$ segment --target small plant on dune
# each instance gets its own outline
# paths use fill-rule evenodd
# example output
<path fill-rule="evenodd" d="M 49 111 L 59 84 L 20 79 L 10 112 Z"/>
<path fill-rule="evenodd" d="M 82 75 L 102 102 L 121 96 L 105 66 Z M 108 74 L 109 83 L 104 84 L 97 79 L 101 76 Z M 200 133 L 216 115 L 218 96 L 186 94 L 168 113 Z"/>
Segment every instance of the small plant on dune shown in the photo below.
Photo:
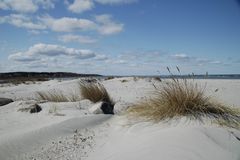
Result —
<path fill-rule="evenodd" d="M 138 81 L 138 77 L 134 76 L 133 79 L 134 82 L 137 82 Z"/>
<path fill-rule="evenodd" d="M 106 80 L 111 80 L 115 78 L 114 76 L 109 76 L 104 79 Z"/>
<path fill-rule="evenodd" d="M 161 82 L 163 80 L 159 77 L 154 77 L 153 79 L 156 81 Z"/>
<path fill-rule="evenodd" d="M 210 97 L 206 96 L 205 93 L 206 85 L 202 86 L 194 81 L 194 76 L 187 78 L 184 76 L 180 76 L 180 78 L 176 78 L 171 72 L 169 68 L 167 68 L 169 72 L 171 77 L 169 81 L 163 82 L 161 86 L 159 87 L 154 86 L 153 97 L 149 99 L 129 107 L 128 112 L 131 115 L 139 117 L 143 117 L 149 120 L 157 121 L 167 121 L 171 119 L 178 118 L 183 116 L 188 117 L 192 119 L 202 120 L 202 118 L 207 118 L 221 125 L 237 128 L 240 126 L 240 111 L 237 109 L 228 107 L 221 104 L 217 102 L 213 102 Z M 179 68 L 177 67 L 178 72 L 181 74 Z"/>
<path fill-rule="evenodd" d="M 65 116 L 65 114 L 59 113 L 58 110 L 59 110 L 57 106 L 53 104 L 49 109 L 49 112 L 47 113 L 52 114 L 56 116 Z"/>
<path fill-rule="evenodd" d="M 124 79 L 120 81 L 123 83 L 128 82 L 128 80 Z"/>
<path fill-rule="evenodd" d="M 112 99 L 110 97 L 107 91 L 104 86 L 100 83 L 96 82 L 98 83 L 90 83 L 83 81 L 81 81 L 79 82 L 80 92 L 83 99 L 88 99 L 93 102 L 95 103 L 98 102 L 102 101 L 110 103 L 112 105 L 114 105 L 114 103 Z"/>
<path fill-rule="evenodd" d="M 49 109 L 49 112 L 47 113 L 52 114 L 57 113 L 57 106 L 56 105 L 52 105 Z"/>
<path fill-rule="evenodd" d="M 58 91 L 54 90 L 52 91 L 48 91 L 44 92 L 42 91 L 36 92 L 36 96 L 38 100 L 44 100 L 52 102 L 74 102 L 80 100 L 79 95 L 75 94 L 72 94 L 74 93 L 68 95 L 68 96 L 63 94 L 61 91 Z"/>
<path fill-rule="evenodd" d="M 37 99 L 42 100 L 44 100 L 52 102 L 66 102 L 70 101 L 68 99 L 62 92 L 53 90 L 54 91 L 49 91 L 43 92 L 45 91 L 40 91 L 36 92 L 36 95 Z"/>

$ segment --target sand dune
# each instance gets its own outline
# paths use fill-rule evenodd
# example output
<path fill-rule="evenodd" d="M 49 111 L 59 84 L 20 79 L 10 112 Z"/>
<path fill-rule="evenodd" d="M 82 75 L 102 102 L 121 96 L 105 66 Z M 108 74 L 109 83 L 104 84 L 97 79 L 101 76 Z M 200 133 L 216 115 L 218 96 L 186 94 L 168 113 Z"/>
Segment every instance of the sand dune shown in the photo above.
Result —
<path fill-rule="evenodd" d="M 42 107 L 42 112 L 31 114 L 28 112 L 17 111 L 37 101 L 32 100 L 36 91 L 60 90 L 66 95 L 74 91 L 78 91 L 77 84 L 78 80 L 69 80 L 60 82 L 55 80 L 40 83 L 25 85 L 27 84 L 4 86 L 0 88 L 0 97 L 6 97 L 15 99 L 16 101 L 5 106 L 0 107 L 0 160 L 29 159 L 54 160 L 61 159 L 63 160 L 68 159 L 75 160 L 79 159 L 100 160 L 107 159 L 111 160 L 154 159 L 164 159 L 168 160 L 183 159 L 210 160 L 214 159 L 225 160 L 236 160 L 240 159 L 240 130 L 220 127 L 215 124 L 207 123 L 201 123 L 197 121 L 180 119 L 182 120 L 166 123 L 159 123 L 155 124 L 150 122 L 132 121 L 127 118 L 123 113 L 129 105 L 149 96 L 151 92 L 154 88 L 152 84 L 159 85 L 160 82 L 149 78 L 135 80 L 131 77 L 127 78 L 118 78 L 102 82 L 116 103 L 115 108 L 116 115 L 112 116 L 97 114 L 92 114 L 89 110 L 94 104 L 86 100 L 74 102 L 50 102 L 38 104 Z M 240 105 L 239 97 L 240 93 L 240 80 L 195 80 L 204 85 L 207 82 L 208 87 L 207 94 L 230 106 L 239 107 Z M 122 82 L 123 79 L 127 81 Z"/>
<path fill-rule="evenodd" d="M 1 139 L 0 144 L 0 159 L 5 159 L 3 160 L 12 159 L 22 159 L 20 158 L 24 153 L 31 152 L 36 148 L 45 144 L 49 141 L 53 140 L 61 136 L 66 136 L 70 134 L 73 134 L 75 130 L 79 130 L 85 128 L 90 128 L 101 123 L 111 117 L 107 115 L 96 115 L 94 116 L 89 116 L 69 119 L 56 124 L 55 124 L 45 127 L 29 132 L 12 136 L 10 136 L 4 139 Z"/>
<path fill-rule="evenodd" d="M 94 160 L 104 159 L 113 160 L 122 160 L 145 159 L 154 160 L 158 159 L 171 160 L 177 159 L 182 160 L 190 159 L 203 160 L 211 160 L 215 159 L 222 160 L 231 159 L 238 160 L 240 157 L 240 141 L 236 137 L 240 137 L 240 132 L 236 130 L 229 130 L 221 128 L 208 126 L 204 126 L 200 124 L 195 125 L 191 124 L 178 124 L 162 127 L 158 125 L 155 125 L 143 123 L 139 123 L 126 129 L 121 128 L 116 129 L 112 134 L 104 148 L 100 148 L 88 158 Z"/>

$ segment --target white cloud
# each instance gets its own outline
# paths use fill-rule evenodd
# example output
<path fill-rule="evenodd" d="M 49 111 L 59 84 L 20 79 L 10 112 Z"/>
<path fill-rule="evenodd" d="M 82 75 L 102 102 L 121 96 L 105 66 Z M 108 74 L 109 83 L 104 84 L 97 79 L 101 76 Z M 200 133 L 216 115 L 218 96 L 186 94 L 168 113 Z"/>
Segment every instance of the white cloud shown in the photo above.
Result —
<path fill-rule="evenodd" d="M 39 59 L 30 55 L 27 55 L 22 52 L 17 52 L 17 53 L 10 55 L 9 55 L 8 59 L 10 59 L 16 61 L 23 62 L 34 61 L 39 60 Z"/>
<path fill-rule="evenodd" d="M 97 26 L 93 21 L 86 19 L 80 19 L 76 18 L 64 17 L 57 19 L 54 18 L 50 16 L 39 17 L 33 22 L 35 20 L 33 20 L 28 16 L 20 14 L 11 14 L 7 16 L 0 17 L 0 23 L 8 23 L 17 27 L 25 28 L 27 29 L 36 30 L 51 29 L 52 31 L 61 32 L 70 32 L 79 31 L 96 30 Z"/>
<path fill-rule="evenodd" d="M 7 10 L 12 10 L 17 12 L 28 13 L 33 13 L 37 11 L 38 10 L 38 6 L 35 4 L 34 4 L 32 0 L 2 0 L 0 3 L 0 9 Z"/>
<path fill-rule="evenodd" d="M 218 60 L 214 60 L 202 58 L 197 58 L 196 61 L 199 66 L 208 65 L 225 65 L 228 63 L 223 63 L 223 62 Z"/>
<path fill-rule="evenodd" d="M 121 23 L 117 23 L 112 20 L 112 16 L 107 14 L 105 14 L 101 15 L 95 16 L 95 22 L 87 19 L 83 19 L 67 17 L 63 17 L 58 19 L 56 19 L 50 16 L 47 16 L 39 18 L 41 22 L 45 24 L 47 26 L 52 30 L 58 32 L 66 32 L 83 31 L 87 31 L 94 30 L 99 32 L 100 34 L 105 35 L 109 35 L 118 33 L 122 31 L 124 26 L 125 25 Z"/>
<path fill-rule="evenodd" d="M 137 2 L 139 0 L 94 0 L 97 2 L 103 4 L 125 4 Z"/>
<path fill-rule="evenodd" d="M 11 14 L 11 15 L 0 17 L 0 23 L 8 23 L 17 27 L 31 29 L 37 30 L 41 30 L 46 29 L 46 26 L 43 24 L 38 22 L 36 23 L 32 22 L 31 18 L 28 17 L 20 14 Z"/>
<path fill-rule="evenodd" d="M 105 55 L 97 55 L 94 59 L 99 61 L 103 61 L 108 60 L 108 57 Z"/>
<path fill-rule="evenodd" d="M 177 60 L 184 61 L 188 61 L 192 58 L 185 54 L 176 54 L 171 56 L 173 57 L 173 58 Z"/>
<path fill-rule="evenodd" d="M 100 34 L 105 35 L 109 35 L 118 33 L 122 31 L 123 31 L 124 25 L 125 24 L 119 23 L 114 21 L 111 15 L 106 14 L 95 16 L 95 19 L 92 20 L 80 18 L 65 17 L 59 18 L 54 18 L 48 15 L 47 15 L 40 17 L 36 17 L 36 18 L 32 16 L 21 14 L 11 14 L 9 15 L 0 17 L 0 24 L 3 23 L 7 23 L 16 26 L 16 27 L 25 28 L 29 30 L 35 30 L 35 34 L 37 29 L 38 30 L 42 30 L 46 31 L 47 29 L 51 30 L 55 32 L 79 32 L 94 31 L 99 33 Z M 69 39 L 73 40 L 78 41 L 81 43 L 94 43 L 95 40 L 92 39 L 88 37 L 84 37 L 82 36 L 78 37 L 68 36 L 66 41 L 70 41 Z"/>
<path fill-rule="evenodd" d="M 1 0 L 0 3 L 0 9 L 5 10 L 11 10 L 16 12 L 25 13 L 32 13 L 36 12 L 39 8 L 40 7 L 44 9 L 50 9 L 55 7 L 54 0 Z"/>
<path fill-rule="evenodd" d="M 139 0 L 74 0 L 72 4 L 68 1 L 70 0 L 64 0 L 64 4 L 68 6 L 68 10 L 75 13 L 80 13 L 93 9 L 95 5 L 95 2 L 105 5 L 111 4 L 110 5 L 127 4 L 136 2 Z"/>
<path fill-rule="evenodd" d="M 24 55 L 33 55 L 31 56 L 39 55 L 54 56 L 63 55 L 67 55 L 68 53 L 68 51 L 66 47 L 61 46 L 57 45 L 45 44 L 40 43 L 38 44 L 33 45 L 35 46 L 30 47 L 28 51 L 24 53 L 26 54 Z"/>
<path fill-rule="evenodd" d="M 220 61 L 210 61 L 212 62 L 208 62 L 211 64 L 224 64 Z"/>
<path fill-rule="evenodd" d="M 119 60 L 112 61 L 111 63 L 116 64 L 125 64 L 129 63 L 125 60 L 123 60 L 119 59 Z"/>
<path fill-rule="evenodd" d="M 76 18 L 64 17 L 57 19 L 54 18 L 49 16 L 45 16 L 45 17 L 38 18 L 52 30 L 58 32 L 70 32 L 77 31 L 82 30 L 80 31 L 92 30 L 96 28 L 96 24 L 94 22 L 87 19 L 80 19 Z"/>
<path fill-rule="evenodd" d="M 92 58 L 96 56 L 96 55 L 93 51 L 89 50 L 71 50 L 73 51 L 69 53 L 69 55 L 75 57 L 75 58 L 84 59 Z"/>
<path fill-rule="evenodd" d="M 28 30 L 28 33 L 33 35 L 46 34 L 49 32 L 45 30 Z"/>
<path fill-rule="evenodd" d="M 58 56 L 62 56 L 60 55 L 66 56 L 82 59 L 94 58 L 96 55 L 93 51 L 89 50 L 77 49 L 72 48 L 68 48 L 64 46 L 48 44 L 44 44 L 41 43 L 37 44 L 36 44 L 28 49 L 27 51 L 23 52 L 18 52 L 13 54 L 8 57 L 10 60 L 19 61 L 33 61 L 37 60 L 36 57 L 43 56 L 53 57 Z"/>
<path fill-rule="evenodd" d="M 40 6 L 44 9 L 51 9 L 55 8 L 55 6 L 54 1 L 56 0 L 35 0 L 36 4 Z"/>
<path fill-rule="evenodd" d="M 29 30 L 28 32 L 33 35 L 37 35 L 41 33 L 39 30 Z"/>
<path fill-rule="evenodd" d="M 71 42 L 76 42 L 86 44 L 94 43 L 98 40 L 92 38 L 88 36 L 75 35 L 71 34 L 69 34 L 65 35 L 59 36 L 59 40 L 66 43 Z"/>
<path fill-rule="evenodd" d="M 69 10 L 75 13 L 81 13 L 85 11 L 90 10 L 94 7 L 94 2 L 91 0 L 74 0 L 74 2 L 68 6 L 68 10 Z"/>
<path fill-rule="evenodd" d="M 123 30 L 124 24 L 120 23 L 117 23 L 112 20 L 112 16 L 107 14 L 102 14 L 104 15 L 99 15 L 95 17 L 97 23 L 98 21 L 99 25 L 98 30 L 100 34 L 107 35 L 115 34 L 121 32 Z"/>

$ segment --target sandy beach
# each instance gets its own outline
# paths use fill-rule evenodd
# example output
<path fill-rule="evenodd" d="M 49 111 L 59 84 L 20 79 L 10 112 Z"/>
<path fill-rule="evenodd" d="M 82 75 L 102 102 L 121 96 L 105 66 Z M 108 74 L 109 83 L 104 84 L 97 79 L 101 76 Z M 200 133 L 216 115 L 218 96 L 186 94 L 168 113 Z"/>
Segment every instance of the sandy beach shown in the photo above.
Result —
<path fill-rule="evenodd" d="M 79 92 L 77 86 L 79 79 L 61 81 L 57 80 L 53 80 L 42 82 L 38 82 L 34 84 L 4 85 L 0 86 L 0 97 L 13 98 L 14 102 L 0 107 L 0 160 L 25 159 L 48 160 L 59 159 L 64 160 L 68 159 L 75 160 L 79 159 L 90 160 L 118 160 L 122 159 L 129 160 L 137 159 L 141 160 L 150 159 L 161 159 L 170 160 L 181 159 L 210 160 L 214 159 L 223 160 L 238 160 L 240 157 L 240 131 L 237 129 L 222 127 L 213 123 L 202 123 L 196 120 L 191 120 L 184 118 L 166 123 L 161 122 L 157 123 L 129 119 L 125 112 L 127 108 L 133 104 L 150 96 L 154 89 L 153 85 L 161 85 L 160 82 L 152 78 L 138 78 L 128 77 L 124 78 L 116 78 L 109 80 L 100 80 L 116 103 L 114 107 L 115 115 L 94 114 L 88 109 L 97 104 L 95 104 L 87 99 L 74 102 L 42 102 L 37 104 L 43 109 L 40 112 L 31 114 L 20 110 L 37 102 L 36 95 L 36 91 L 47 91 L 56 90 L 66 95 Z M 234 107 L 240 107 L 240 80 L 200 79 L 195 81 L 202 85 L 207 85 L 206 89 L 206 93 L 215 99 L 227 105 Z"/>
<path fill-rule="evenodd" d="M 0 0 L 0 160 L 240 160 L 240 44 L 240 0 L 116 0 Z"/>

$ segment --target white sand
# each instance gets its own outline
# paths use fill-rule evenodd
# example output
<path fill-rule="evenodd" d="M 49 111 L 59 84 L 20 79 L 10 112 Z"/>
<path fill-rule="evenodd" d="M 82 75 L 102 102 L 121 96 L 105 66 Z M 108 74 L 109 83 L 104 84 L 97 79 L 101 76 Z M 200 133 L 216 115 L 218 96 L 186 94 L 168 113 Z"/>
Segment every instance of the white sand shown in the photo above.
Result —
<path fill-rule="evenodd" d="M 15 85 L 0 87 L 0 97 L 12 98 L 18 100 L 8 105 L 0 107 L 0 160 L 17 159 L 40 159 L 44 160 L 49 159 L 78 159 L 101 160 L 105 159 L 112 160 L 128 160 L 137 159 L 141 160 L 152 159 L 161 159 L 168 160 L 182 159 L 211 160 L 215 159 L 222 160 L 240 160 L 240 131 L 238 130 L 219 127 L 213 124 L 203 124 L 188 120 L 184 121 L 184 117 L 180 122 L 168 124 L 144 122 L 132 123 L 121 113 L 131 104 L 148 97 L 153 89 L 152 82 L 157 86 L 160 82 L 155 81 L 148 78 L 144 79 L 140 79 L 135 82 L 132 78 L 120 78 L 102 82 L 116 102 L 115 109 L 116 115 L 112 116 L 99 114 L 93 114 L 88 110 L 94 105 L 86 99 L 78 102 L 50 103 L 50 102 L 39 104 L 43 109 L 41 112 L 33 114 L 26 112 L 19 112 L 18 109 L 29 106 L 34 103 L 33 99 L 36 91 L 60 90 L 66 94 L 74 92 L 78 92 L 77 84 L 77 80 L 72 80 L 60 82 L 56 80 L 49 81 L 38 84 L 21 85 L 13 86 Z M 208 94 L 226 104 L 236 107 L 240 107 L 240 80 L 195 80 L 204 85 L 207 81 L 207 94 Z M 128 80 L 122 84 L 123 79 Z M 219 91 L 215 92 L 216 88 Z"/>

